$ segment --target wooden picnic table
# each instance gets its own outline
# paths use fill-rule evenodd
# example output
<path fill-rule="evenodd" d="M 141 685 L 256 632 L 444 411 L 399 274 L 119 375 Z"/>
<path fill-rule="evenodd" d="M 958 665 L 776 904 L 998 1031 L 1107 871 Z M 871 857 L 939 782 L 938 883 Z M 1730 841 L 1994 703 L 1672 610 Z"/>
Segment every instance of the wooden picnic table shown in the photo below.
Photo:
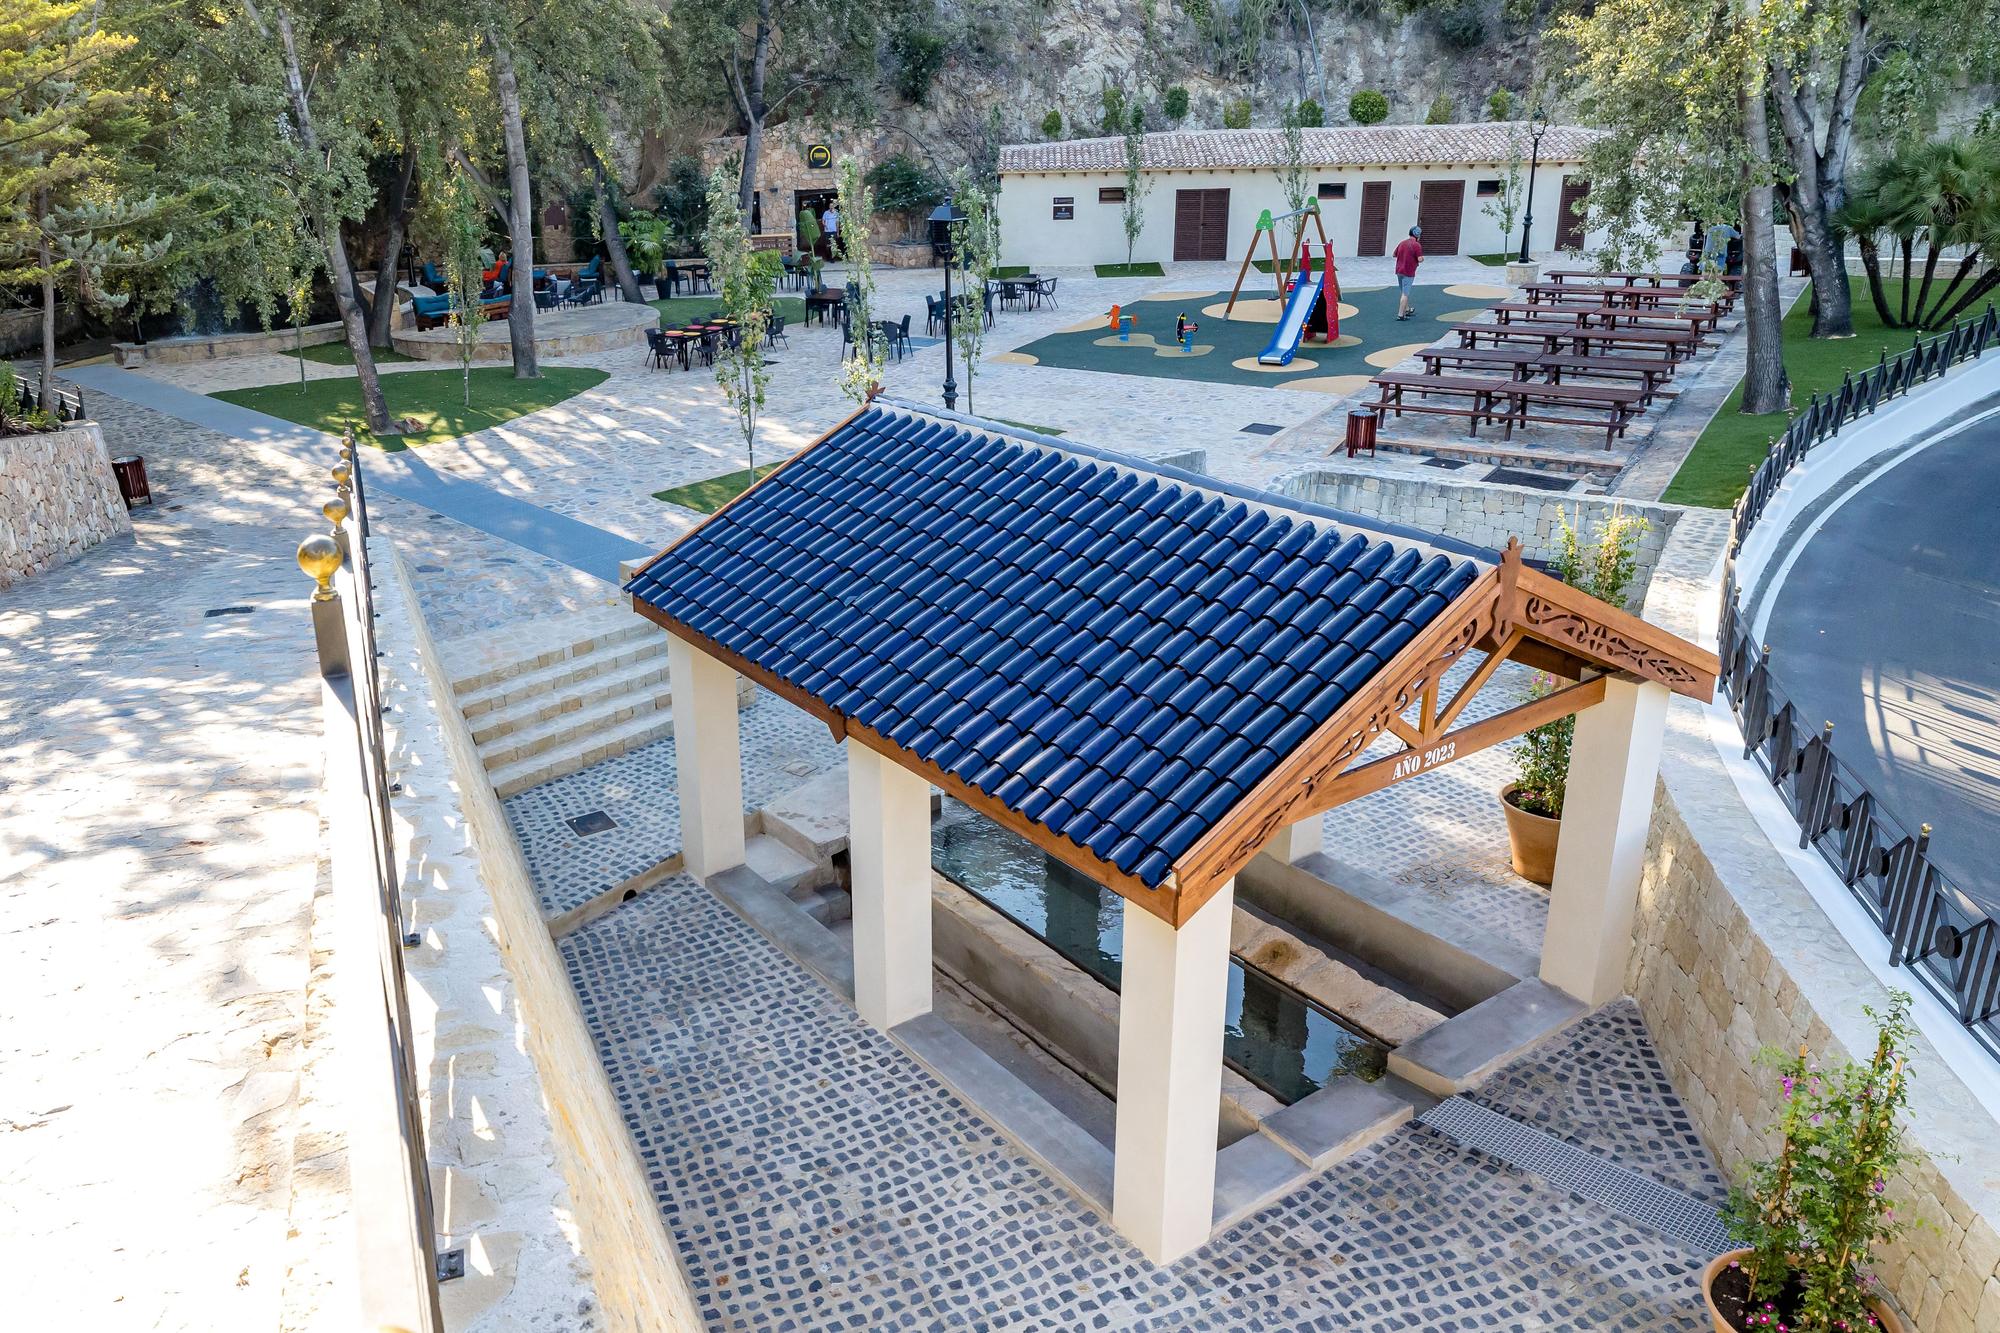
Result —
<path fill-rule="evenodd" d="M 1677 311 L 1600 305 L 1588 306 L 1581 305 L 1504 302 L 1491 307 L 1498 322 L 1506 324 L 1518 319 L 1554 323 L 1568 322 L 1585 327 L 1686 327 L 1705 332 L 1714 327 L 1720 316 L 1712 308 L 1705 311 Z"/>
<path fill-rule="evenodd" d="M 1508 343 L 1540 344 L 1544 354 L 1555 355 L 1567 347 L 1578 355 L 1589 355 L 1596 349 L 1655 351 L 1668 360 L 1691 357 L 1701 341 L 1697 330 L 1590 327 L 1542 321 L 1528 321 L 1508 324 L 1484 323 L 1462 323 L 1449 326 L 1449 331 L 1458 334 L 1462 347 L 1478 347 L 1483 339 L 1497 346 Z"/>
<path fill-rule="evenodd" d="M 1707 308 L 1719 316 L 1726 307 L 1726 302 L 1689 296 L 1681 289 L 1644 286 L 1611 286 L 1545 283 L 1530 283 L 1521 288 L 1530 302 L 1566 305 L 1602 305 L 1638 308 L 1663 308 L 1671 306 L 1686 309 Z"/>
<path fill-rule="evenodd" d="M 1663 359 L 1565 353 L 1549 354 L 1529 347 L 1457 348 L 1439 344 L 1417 352 L 1427 375 L 1442 375 L 1446 369 L 1471 370 L 1474 374 L 1508 372 L 1514 380 L 1527 381 L 1539 374 L 1551 383 L 1561 383 L 1563 375 L 1639 380 L 1642 399 L 1648 404 L 1675 372 L 1675 363 Z"/>
<path fill-rule="evenodd" d="M 1370 383 L 1380 391 L 1374 410 L 1398 416 L 1411 412 L 1467 418 L 1474 438 L 1481 422 L 1500 422 L 1504 438 L 1510 439 L 1515 425 L 1535 424 L 1604 427 L 1606 449 L 1646 407 L 1643 390 L 1636 386 L 1559 384 L 1489 378 L 1388 373 L 1374 377 Z M 1470 401 L 1438 404 L 1427 401 L 1433 394 Z M 1586 409 L 1604 412 L 1604 420 L 1574 415 Z M 1564 416 L 1535 411 L 1542 406 Z M 1415 393 L 1419 401 L 1411 402 L 1408 394 Z M 1505 410 L 1494 410 L 1502 402 Z"/>
<path fill-rule="evenodd" d="M 1569 279 L 1594 281 L 1624 285 L 1643 282 L 1656 287 L 1672 284 L 1685 287 L 1706 279 L 1720 280 L 1727 289 L 1739 288 L 1744 280 L 1740 274 L 1667 273 L 1631 270 L 1617 270 L 1606 272 L 1594 270 L 1552 270 L 1545 275 L 1552 282 L 1561 283 Z"/>

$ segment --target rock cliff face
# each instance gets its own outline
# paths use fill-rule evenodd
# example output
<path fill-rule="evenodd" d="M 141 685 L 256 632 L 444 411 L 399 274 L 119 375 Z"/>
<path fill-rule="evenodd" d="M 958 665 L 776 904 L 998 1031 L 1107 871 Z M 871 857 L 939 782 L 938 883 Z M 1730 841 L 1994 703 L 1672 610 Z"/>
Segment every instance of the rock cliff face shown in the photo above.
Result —
<path fill-rule="evenodd" d="M 1144 108 L 1149 129 L 1219 127 L 1230 103 L 1248 99 L 1253 125 L 1276 125 L 1286 108 L 1305 96 L 1322 102 L 1327 125 L 1347 124 L 1347 99 L 1364 87 L 1387 95 L 1390 122 L 1421 122 L 1440 93 L 1451 98 L 1454 120 L 1485 120 L 1487 99 L 1497 87 L 1519 92 L 1529 84 L 1539 41 L 1537 25 L 1508 21 L 1498 0 L 1474 0 L 1406 15 L 1390 0 L 1309 0 L 1311 39 L 1301 0 L 940 0 L 923 33 L 942 50 L 936 71 L 915 102 L 899 92 L 898 42 L 885 49 L 877 116 L 869 126 L 816 124 L 808 117 L 772 131 L 799 142 L 826 141 L 875 157 L 900 150 L 947 167 L 978 158 L 996 142 L 1042 141 L 1047 114 L 1060 113 L 1063 138 L 1104 134 L 1104 90 L 1111 86 Z M 709 117 L 682 118 L 672 139 L 647 141 L 634 172 L 644 190 L 663 177 L 667 158 L 736 131 L 732 112 L 718 104 Z M 1165 113 L 1167 91 L 1177 86 L 1186 90 L 1189 110 L 1177 123 Z"/>

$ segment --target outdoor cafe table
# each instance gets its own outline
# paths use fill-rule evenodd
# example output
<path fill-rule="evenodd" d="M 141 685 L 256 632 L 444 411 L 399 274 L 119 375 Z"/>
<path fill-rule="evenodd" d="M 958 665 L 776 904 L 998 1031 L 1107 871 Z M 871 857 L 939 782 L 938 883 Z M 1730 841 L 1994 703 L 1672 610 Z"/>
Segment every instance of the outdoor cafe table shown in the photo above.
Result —
<path fill-rule="evenodd" d="M 1596 328 L 1545 321 L 1528 321 L 1509 324 L 1467 323 L 1451 325 L 1449 331 L 1458 334 L 1462 347 L 1479 347 L 1483 341 L 1498 345 L 1509 343 L 1540 344 L 1544 353 L 1552 356 L 1567 347 L 1579 355 L 1589 355 L 1600 349 L 1654 352 L 1667 359 L 1690 358 L 1701 340 L 1696 330 L 1613 328 Z"/>
<path fill-rule="evenodd" d="M 807 293 L 804 298 L 807 325 L 812 323 L 816 314 L 822 323 L 826 323 L 830 314 L 839 310 L 844 306 L 846 298 L 844 290 L 838 289 L 821 288 Z"/>

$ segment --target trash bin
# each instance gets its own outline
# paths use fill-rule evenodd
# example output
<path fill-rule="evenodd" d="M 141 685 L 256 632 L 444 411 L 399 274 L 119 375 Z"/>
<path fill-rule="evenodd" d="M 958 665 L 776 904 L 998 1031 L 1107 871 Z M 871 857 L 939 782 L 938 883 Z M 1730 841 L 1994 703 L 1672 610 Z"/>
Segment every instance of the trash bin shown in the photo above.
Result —
<path fill-rule="evenodd" d="M 1347 416 L 1345 444 L 1347 456 L 1353 459 L 1359 450 L 1365 448 L 1370 456 L 1375 457 L 1378 414 L 1374 410 L 1366 408 L 1356 408 L 1350 410 Z"/>
<path fill-rule="evenodd" d="M 153 504 L 143 458 L 135 454 L 112 459 L 112 466 L 122 498 L 129 509 L 142 500 L 149 505 Z"/>

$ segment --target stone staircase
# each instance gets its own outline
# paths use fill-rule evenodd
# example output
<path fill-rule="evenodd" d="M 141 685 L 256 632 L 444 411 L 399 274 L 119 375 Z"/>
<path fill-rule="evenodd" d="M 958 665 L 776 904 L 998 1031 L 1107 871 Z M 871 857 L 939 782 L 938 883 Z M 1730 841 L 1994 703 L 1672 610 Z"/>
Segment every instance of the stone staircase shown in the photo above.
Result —
<path fill-rule="evenodd" d="M 673 734 L 667 641 L 662 631 L 619 607 L 561 617 L 532 628 L 518 627 L 500 637 L 453 645 L 444 652 L 457 701 L 497 794 L 502 799 Z M 749 697 L 746 681 L 739 697 Z"/>

